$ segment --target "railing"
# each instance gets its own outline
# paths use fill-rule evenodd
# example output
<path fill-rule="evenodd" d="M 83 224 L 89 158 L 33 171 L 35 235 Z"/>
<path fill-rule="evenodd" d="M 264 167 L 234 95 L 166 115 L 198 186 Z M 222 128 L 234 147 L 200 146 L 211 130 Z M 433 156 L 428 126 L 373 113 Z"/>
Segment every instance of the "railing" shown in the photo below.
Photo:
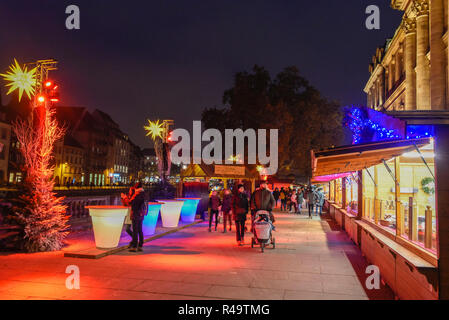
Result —
<path fill-rule="evenodd" d="M 120 198 L 119 196 L 100 196 L 98 197 L 68 197 L 63 199 L 63 204 L 67 206 L 66 214 L 74 218 L 79 218 L 88 217 L 89 215 L 88 209 L 85 207 L 96 205 L 115 205 L 119 204 Z"/>

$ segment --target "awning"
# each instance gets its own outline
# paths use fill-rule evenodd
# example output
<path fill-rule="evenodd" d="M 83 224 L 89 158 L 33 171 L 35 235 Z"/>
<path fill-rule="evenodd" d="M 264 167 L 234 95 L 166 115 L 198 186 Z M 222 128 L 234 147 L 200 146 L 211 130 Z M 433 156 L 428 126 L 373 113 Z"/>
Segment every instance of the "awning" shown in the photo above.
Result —
<path fill-rule="evenodd" d="M 313 180 L 319 180 L 319 177 L 346 173 L 358 171 L 382 163 L 382 160 L 387 161 L 408 152 L 415 150 L 415 146 L 422 147 L 431 143 L 431 138 L 426 138 L 422 139 L 377 142 L 373 143 L 339 147 L 317 152 L 311 151 L 312 155 L 312 172 Z"/>

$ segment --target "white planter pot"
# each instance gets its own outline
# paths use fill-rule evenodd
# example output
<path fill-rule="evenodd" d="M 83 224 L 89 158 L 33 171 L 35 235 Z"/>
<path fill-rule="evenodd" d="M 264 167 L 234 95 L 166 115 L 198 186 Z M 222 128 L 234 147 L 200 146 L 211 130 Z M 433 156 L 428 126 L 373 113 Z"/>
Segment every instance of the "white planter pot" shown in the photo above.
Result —
<path fill-rule="evenodd" d="M 117 247 L 121 236 L 124 220 L 128 212 L 128 207 L 120 206 L 88 206 L 89 211 L 92 221 L 96 246 L 97 248 L 106 249 L 115 248 Z"/>
<path fill-rule="evenodd" d="M 161 203 L 161 213 L 162 223 L 163 227 L 170 228 L 174 228 L 178 226 L 179 221 L 182 207 L 183 207 L 184 201 L 178 200 L 158 200 L 156 201 Z"/>

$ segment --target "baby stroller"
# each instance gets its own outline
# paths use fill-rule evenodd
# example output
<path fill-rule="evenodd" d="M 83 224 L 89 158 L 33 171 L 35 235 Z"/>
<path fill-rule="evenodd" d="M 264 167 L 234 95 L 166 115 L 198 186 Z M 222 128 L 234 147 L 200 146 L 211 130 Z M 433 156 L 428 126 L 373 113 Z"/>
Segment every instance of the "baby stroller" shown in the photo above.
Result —
<path fill-rule="evenodd" d="M 254 246 L 259 244 L 262 252 L 264 252 L 264 248 L 268 245 L 272 245 L 274 250 L 275 246 L 275 238 L 272 236 L 273 226 L 270 220 L 270 215 L 268 211 L 261 211 L 256 212 L 254 219 L 254 223 L 253 227 L 254 233 L 251 241 L 251 245 L 252 249 Z"/>

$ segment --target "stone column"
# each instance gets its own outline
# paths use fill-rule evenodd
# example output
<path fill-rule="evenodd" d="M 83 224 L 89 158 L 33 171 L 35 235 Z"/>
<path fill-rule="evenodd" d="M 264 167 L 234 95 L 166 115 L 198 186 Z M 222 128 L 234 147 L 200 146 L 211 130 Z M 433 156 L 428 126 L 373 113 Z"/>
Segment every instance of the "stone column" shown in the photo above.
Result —
<path fill-rule="evenodd" d="M 383 106 L 383 105 L 385 101 L 385 83 L 383 67 L 382 66 L 381 74 L 379 77 L 379 103 L 380 101 L 379 106 Z"/>
<path fill-rule="evenodd" d="M 444 32 L 444 9 L 443 0 L 430 0 L 430 35 L 431 61 L 430 72 L 431 104 L 431 110 L 444 110 L 446 103 L 446 83 L 445 79 L 446 75 L 445 62 L 445 51 L 442 37 Z"/>
<path fill-rule="evenodd" d="M 402 43 L 399 47 L 399 49 L 395 57 L 395 68 L 394 68 L 396 83 L 401 78 L 402 72 L 402 62 L 403 48 Z"/>
<path fill-rule="evenodd" d="M 403 19 L 402 24 L 406 34 L 405 43 L 405 51 L 404 56 L 405 64 L 406 86 L 405 110 L 416 110 L 416 74 L 415 70 L 416 62 L 416 21 L 412 18 L 407 18 L 407 17 Z"/>
<path fill-rule="evenodd" d="M 428 0 L 414 0 L 414 7 L 417 13 L 416 22 L 416 39 L 417 44 L 416 63 L 416 74 L 417 96 L 417 110 L 431 110 L 430 99 L 430 64 L 427 56 L 429 49 L 429 5 Z"/>

